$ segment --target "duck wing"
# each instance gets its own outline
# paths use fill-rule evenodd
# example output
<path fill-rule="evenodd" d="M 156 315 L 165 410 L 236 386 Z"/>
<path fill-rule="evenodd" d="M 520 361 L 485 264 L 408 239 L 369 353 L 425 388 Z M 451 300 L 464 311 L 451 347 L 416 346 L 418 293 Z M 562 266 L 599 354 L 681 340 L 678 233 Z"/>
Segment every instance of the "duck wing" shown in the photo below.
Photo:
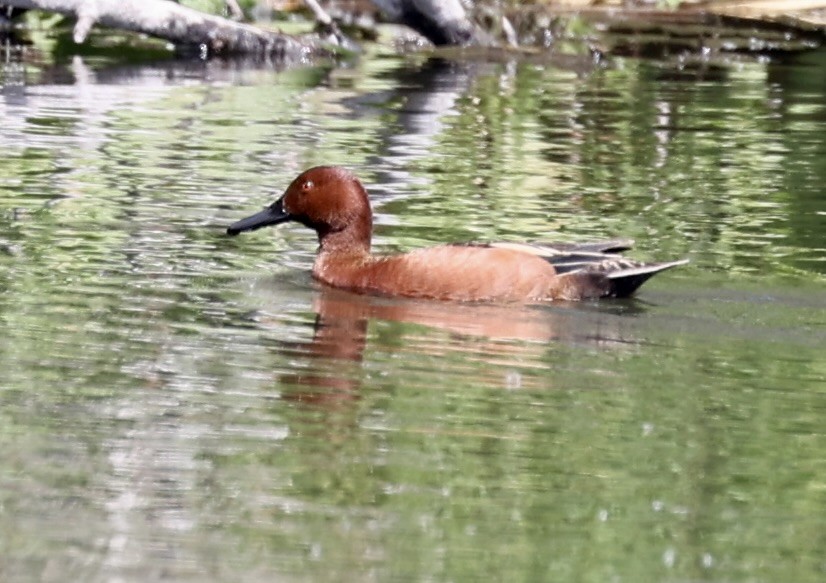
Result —
<path fill-rule="evenodd" d="M 550 258 L 573 253 L 587 253 L 614 254 L 631 249 L 634 244 L 634 239 L 617 239 L 579 243 L 545 242 L 520 243 L 508 242 L 494 242 L 485 244 L 487 247 L 506 248 L 517 250 L 547 258 Z"/>
<path fill-rule="evenodd" d="M 511 249 L 537 255 L 552 264 L 560 276 L 591 282 L 595 288 L 601 289 L 600 296 L 605 297 L 627 297 L 631 295 L 652 276 L 670 268 L 688 263 L 688 258 L 674 261 L 648 263 L 629 259 L 617 254 L 632 247 L 634 242 L 629 239 L 615 239 L 605 241 L 555 244 L 541 243 L 489 243 L 490 247 Z"/>
<path fill-rule="evenodd" d="M 541 257 L 553 265 L 558 273 L 562 274 L 589 268 L 595 268 L 604 262 L 607 268 L 610 262 L 629 261 L 616 254 L 632 248 L 634 241 L 630 239 L 615 239 L 611 240 L 582 243 L 522 243 L 500 242 L 489 243 L 488 246 L 496 248 L 503 248 L 527 253 Z"/>

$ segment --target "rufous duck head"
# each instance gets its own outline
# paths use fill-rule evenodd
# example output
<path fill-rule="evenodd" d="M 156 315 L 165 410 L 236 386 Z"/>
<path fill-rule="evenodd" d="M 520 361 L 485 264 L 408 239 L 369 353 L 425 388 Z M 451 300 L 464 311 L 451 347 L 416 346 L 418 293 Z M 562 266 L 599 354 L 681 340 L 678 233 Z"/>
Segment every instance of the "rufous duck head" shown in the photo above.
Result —
<path fill-rule="evenodd" d="M 323 247 L 328 238 L 346 238 L 350 244 L 369 245 L 372 228 L 372 214 L 367 193 L 356 176 L 344 168 L 331 166 L 318 166 L 305 171 L 292 181 L 282 196 L 274 203 L 260 212 L 232 224 L 227 230 L 229 236 L 290 221 L 296 221 L 316 231 Z"/>

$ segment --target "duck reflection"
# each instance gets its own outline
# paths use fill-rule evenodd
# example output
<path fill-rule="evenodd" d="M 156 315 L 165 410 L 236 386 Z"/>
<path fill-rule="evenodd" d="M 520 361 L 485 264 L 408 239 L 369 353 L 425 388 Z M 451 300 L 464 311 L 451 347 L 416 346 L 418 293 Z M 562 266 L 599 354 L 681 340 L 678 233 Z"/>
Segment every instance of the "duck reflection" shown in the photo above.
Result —
<path fill-rule="evenodd" d="M 516 305 L 466 304 L 367 296 L 323 286 L 313 297 L 313 307 L 316 317 L 311 341 L 279 342 L 278 351 L 289 356 L 297 366 L 297 371 L 278 376 L 284 399 L 326 405 L 358 398 L 358 391 L 365 377 L 361 364 L 366 351 L 371 349 L 416 357 L 444 357 L 452 354 L 484 364 L 482 369 L 497 373 L 499 384 L 507 388 L 526 388 L 525 378 L 512 370 L 516 361 L 520 368 L 552 366 L 546 358 L 549 343 L 563 343 L 607 350 L 626 350 L 636 344 L 628 314 L 640 312 L 644 308 L 638 300 L 615 301 L 610 304 L 555 303 L 551 305 Z M 370 332 L 371 322 L 382 330 Z"/>

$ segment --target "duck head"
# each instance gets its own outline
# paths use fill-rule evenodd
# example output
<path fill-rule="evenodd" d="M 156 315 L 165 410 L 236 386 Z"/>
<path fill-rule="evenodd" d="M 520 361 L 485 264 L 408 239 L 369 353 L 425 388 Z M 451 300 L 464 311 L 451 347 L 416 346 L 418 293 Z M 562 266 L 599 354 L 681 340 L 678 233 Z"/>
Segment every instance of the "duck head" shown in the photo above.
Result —
<path fill-rule="evenodd" d="M 227 233 L 233 236 L 245 231 L 250 231 L 291 221 L 299 222 L 317 232 L 322 249 L 346 247 L 369 247 L 372 228 L 372 214 L 366 191 L 354 174 L 344 168 L 332 166 L 318 166 L 305 171 L 292 181 L 284 193 L 275 203 L 261 211 L 228 226 Z"/>

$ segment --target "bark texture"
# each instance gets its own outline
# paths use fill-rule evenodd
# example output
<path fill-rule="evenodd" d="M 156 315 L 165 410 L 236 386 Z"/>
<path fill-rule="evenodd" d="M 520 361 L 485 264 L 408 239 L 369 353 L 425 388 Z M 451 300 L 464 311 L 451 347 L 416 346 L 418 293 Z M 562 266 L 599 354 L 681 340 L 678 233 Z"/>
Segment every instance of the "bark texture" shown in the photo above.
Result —
<path fill-rule="evenodd" d="M 200 48 L 200 52 L 208 55 L 251 54 L 286 60 L 294 60 L 321 54 L 325 51 L 320 42 L 312 39 L 301 39 L 202 13 L 167 0 L 3 0 L 2 4 L 11 7 L 40 10 L 59 13 L 76 18 L 74 41 L 81 44 L 86 38 L 93 25 L 98 24 L 108 27 L 142 33 L 172 42 L 179 46 Z"/>

